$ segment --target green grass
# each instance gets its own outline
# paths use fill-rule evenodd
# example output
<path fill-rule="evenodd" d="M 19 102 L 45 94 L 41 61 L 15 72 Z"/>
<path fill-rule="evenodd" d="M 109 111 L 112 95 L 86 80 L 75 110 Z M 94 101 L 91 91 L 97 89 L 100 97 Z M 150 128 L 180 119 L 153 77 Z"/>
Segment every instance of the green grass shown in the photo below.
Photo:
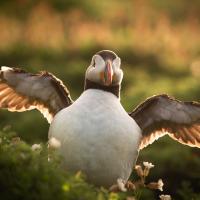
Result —
<path fill-rule="evenodd" d="M 17 137 L 15 133 L 9 130 L 4 128 L 4 130 L 0 132 L 0 186 L 1 198 L 7 200 L 12 199 L 24 199 L 28 200 L 41 199 L 46 199 L 50 200 L 55 198 L 61 200 L 67 199 L 72 200 L 95 200 L 93 199 L 102 200 L 121 200 L 131 196 L 137 196 L 139 191 L 119 192 L 118 193 L 110 192 L 106 189 L 102 187 L 100 188 L 94 186 L 86 181 L 84 176 L 81 172 L 71 173 L 61 168 L 61 162 L 62 158 L 57 154 L 55 150 L 47 149 L 47 145 L 44 143 L 40 143 L 40 148 L 36 150 L 32 150 L 31 146 Z M 143 196 L 153 197 L 153 193 L 149 190 L 142 190 Z"/>

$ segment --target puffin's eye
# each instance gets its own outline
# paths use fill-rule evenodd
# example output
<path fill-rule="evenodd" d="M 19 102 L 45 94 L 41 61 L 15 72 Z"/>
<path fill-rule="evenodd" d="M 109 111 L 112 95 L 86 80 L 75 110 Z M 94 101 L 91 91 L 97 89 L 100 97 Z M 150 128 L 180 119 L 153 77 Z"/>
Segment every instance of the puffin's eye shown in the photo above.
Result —
<path fill-rule="evenodd" d="M 94 60 L 94 66 L 100 69 L 101 69 L 105 66 L 105 62 L 101 56 L 97 55 L 96 54 L 93 60 Z"/>

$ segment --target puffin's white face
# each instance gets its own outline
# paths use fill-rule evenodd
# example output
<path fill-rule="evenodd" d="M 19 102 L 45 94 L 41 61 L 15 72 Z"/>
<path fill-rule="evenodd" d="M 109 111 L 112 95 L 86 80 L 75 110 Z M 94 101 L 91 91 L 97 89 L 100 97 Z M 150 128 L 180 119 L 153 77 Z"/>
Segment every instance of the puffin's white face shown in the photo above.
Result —
<path fill-rule="evenodd" d="M 123 76 L 123 72 L 120 67 L 121 63 L 121 59 L 118 57 L 117 56 L 114 60 L 107 58 L 109 59 L 104 59 L 99 55 L 94 55 L 92 59 L 91 63 L 86 72 L 86 79 L 87 79 L 96 83 L 107 86 L 116 85 L 120 85 L 122 81 Z"/>

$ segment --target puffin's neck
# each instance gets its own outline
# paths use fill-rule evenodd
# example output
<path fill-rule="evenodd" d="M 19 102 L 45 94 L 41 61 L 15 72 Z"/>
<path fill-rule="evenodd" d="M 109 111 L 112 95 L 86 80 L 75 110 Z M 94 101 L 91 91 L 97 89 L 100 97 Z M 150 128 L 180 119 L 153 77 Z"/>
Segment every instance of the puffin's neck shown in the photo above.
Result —
<path fill-rule="evenodd" d="M 109 92 L 110 92 L 119 98 L 120 98 L 120 85 L 107 86 L 101 85 L 92 81 L 91 81 L 87 79 L 86 78 L 85 83 L 84 90 L 91 89 L 96 89 L 103 90 Z"/>

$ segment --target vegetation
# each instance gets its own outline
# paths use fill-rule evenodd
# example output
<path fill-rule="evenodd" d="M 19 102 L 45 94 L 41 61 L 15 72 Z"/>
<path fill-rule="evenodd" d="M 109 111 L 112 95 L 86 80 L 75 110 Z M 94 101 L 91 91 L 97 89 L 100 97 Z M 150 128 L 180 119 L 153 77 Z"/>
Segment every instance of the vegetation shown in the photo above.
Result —
<path fill-rule="evenodd" d="M 56 153 L 55 149 L 47 149 L 46 145 L 41 145 L 35 144 L 31 146 L 24 142 L 13 132 L 6 130 L 0 132 L 0 171 L 1 169 L 0 178 L 0 184 L 1 198 L 7 200 L 12 199 L 46 199 L 50 200 L 55 198 L 61 200 L 65 199 L 78 200 L 78 199 L 83 200 L 104 200 L 108 199 L 111 200 L 126 199 L 134 197 L 140 197 L 146 195 L 150 196 L 154 195 L 149 191 L 149 193 L 139 191 L 140 186 L 152 189 L 158 189 L 162 191 L 163 184 L 161 179 L 157 182 L 153 182 L 146 184 L 145 179 L 148 175 L 150 170 L 154 165 L 147 163 L 144 172 L 140 165 L 137 171 L 140 178 L 135 184 L 130 182 L 128 188 L 125 188 L 122 182 L 117 185 L 112 187 L 112 191 L 118 191 L 118 193 L 110 192 L 106 189 L 102 187 L 101 188 L 97 188 L 91 185 L 86 182 L 82 173 L 80 172 L 73 174 L 63 170 L 60 163 L 62 159 Z"/>
<path fill-rule="evenodd" d="M 100 1 L 54 0 L 47 1 L 35 0 L 1 0 L 0 5 L 0 65 L 5 65 L 13 67 L 19 67 L 34 72 L 41 70 L 48 70 L 64 81 L 71 93 L 74 100 L 82 93 L 85 70 L 89 64 L 92 55 L 97 51 L 103 49 L 112 49 L 121 57 L 124 76 L 121 97 L 122 103 L 128 111 L 132 110 L 137 104 L 149 96 L 160 93 L 167 93 L 181 100 L 200 100 L 200 20 L 200 8 L 198 0 L 194 0 L 192 3 L 186 0 L 166 1 L 152 0 L 148 1 L 134 0 L 125 1 L 105 0 Z M 68 175 L 59 168 L 57 163 L 47 162 L 47 151 L 45 145 L 47 141 L 48 124 L 36 110 L 24 113 L 10 113 L 1 109 L 0 114 L 0 127 L 10 126 L 23 141 L 16 145 L 10 139 L 10 131 L 1 134 L 0 170 L 1 197 L 3 190 L 12 195 L 3 199 L 13 199 L 16 194 L 22 199 L 30 195 L 30 189 L 37 192 L 37 199 L 49 199 L 53 197 L 64 199 L 76 199 L 80 196 L 86 195 L 83 199 L 125 198 L 124 196 L 116 197 L 114 193 L 109 193 L 86 183 L 81 178 L 77 180 L 75 175 Z M 164 191 L 175 199 L 199 199 L 200 191 L 200 149 L 186 147 L 165 137 L 140 152 L 138 163 L 145 161 L 153 162 L 156 166 L 149 176 L 149 181 L 161 179 L 165 182 Z M 141 199 L 158 199 L 159 191 L 145 191 Z M 61 187 L 66 181 L 80 186 L 66 194 Z M 41 143 L 44 148 L 41 152 L 33 152 L 29 146 L 35 143 Z M 23 153 L 27 156 L 23 161 Z M 134 173 L 131 178 L 136 179 Z"/>

